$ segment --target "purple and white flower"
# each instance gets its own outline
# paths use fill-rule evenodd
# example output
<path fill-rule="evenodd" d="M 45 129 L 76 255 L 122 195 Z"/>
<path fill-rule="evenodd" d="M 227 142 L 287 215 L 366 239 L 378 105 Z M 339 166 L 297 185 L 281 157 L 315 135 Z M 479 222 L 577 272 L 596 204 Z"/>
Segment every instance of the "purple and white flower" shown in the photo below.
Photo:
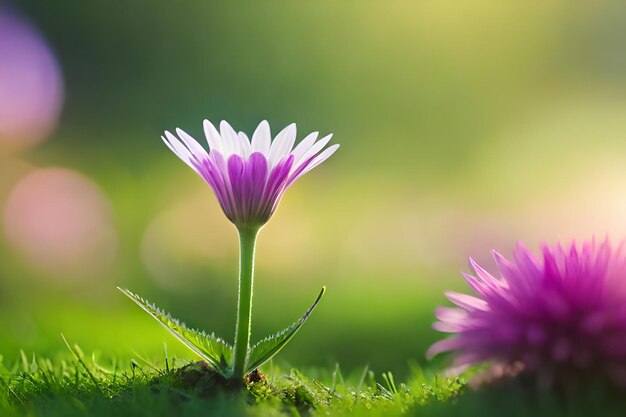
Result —
<path fill-rule="evenodd" d="M 461 368 L 473 364 L 487 362 L 510 368 L 523 367 L 523 374 L 530 376 L 543 386 L 584 381 L 595 377 L 606 378 L 621 386 L 626 386 L 626 249 L 623 243 L 615 250 L 607 240 L 598 244 L 593 240 L 580 245 L 572 243 L 568 246 L 543 246 L 539 258 L 519 243 L 510 261 L 494 250 L 493 255 L 499 271 L 499 277 L 492 275 L 470 258 L 469 262 L 475 274 L 462 274 L 476 296 L 447 291 L 446 297 L 458 307 L 438 307 L 435 314 L 439 321 L 432 326 L 437 330 L 452 333 L 453 337 L 436 342 L 426 354 L 431 357 L 442 352 L 454 352 L 453 366 Z"/>
<path fill-rule="evenodd" d="M 324 149 L 333 135 L 328 135 L 318 140 L 318 131 L 307 135 L 295 148 L 296 134 L 296 124 L 291 124 L 278 133 L 272 141 L 269 123 L 263 120 L 258 126 L 249 140 L 245 133 L 236 131 L 225 121 L 220 122 L 219 132 L 210 121 L 204 120 L 204 131 L 210 150 L 209 152 L 187 133 L 180 129 L 175 129 L 178 137 L 167 131 L 162 139 L 169 148 L 182 160 L 199 174 L 211 187 L 228 219 L 238 227 L 243 226 L 259 227 L 268 221 L 277 207 L 285 190 L 299 178 L 322 163 L 336 151 L 340 145 L 336 144 Z"/>

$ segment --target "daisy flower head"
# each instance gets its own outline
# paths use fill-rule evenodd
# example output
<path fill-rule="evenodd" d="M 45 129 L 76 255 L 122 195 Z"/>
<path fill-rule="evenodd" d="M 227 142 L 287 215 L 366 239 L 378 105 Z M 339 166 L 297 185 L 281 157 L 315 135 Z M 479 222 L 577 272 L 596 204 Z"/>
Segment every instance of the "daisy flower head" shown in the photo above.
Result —
<path fill-rule="evenodd" d="M 176 129 L 176 135 L 166 131 L 162 138 L 165 143 L 178 157 L 195 171 L 209 184 L 227 218 L 238 227 L 259 228 L 268 221 L 277 207 L 284 193 L 297 179 L 316 167 L 332 155 L 340 145 L 336 144 L 325 148 L 331 139 L 332 134 L 318 140 L 318 131 L 308 135 L 294 147 L 296 140 L 296 124 L 290 124 L 282 130 L 272 139 L 270 127 L 267 121 L 262 121 L 252 135 L 250 140 L 244 132 L 236 132 L 226 120 L 221 122 L 218 130 L 210 121 L 204 120 L 204 131 L 209 147 L 209 152 L 193 138 L 181 129 Z"/>
<path fill-rule="evenodd" d="M 540 255 L 536 256 L 522 244 L 518 244 L 510 261 L 494 250 L 493 255 L 498 271 L 497 276 L 490 273 L 470 258 L 469 262 L 474 274 L 462 274 L 475 295 L 447 291 L 446 296 L 456 307 L 438 307 L 435 314 L 438 320 L 433 326 L 437 330 L 454 335 L 432 345 L 426 355 L 431 357 L 442 352 L 453 352 L 453 367 L 457 369 L 484 362 L 509 369 L 522 369 L 522 373 L 543 387 L 560 386 L 600 378 L 626 388 L 626 250 L 623 243 L 613 249 L 608 240 L 598 243 L 592 240 L 579 245 L 574 242 L 568 245 L 542 246 Z"/>

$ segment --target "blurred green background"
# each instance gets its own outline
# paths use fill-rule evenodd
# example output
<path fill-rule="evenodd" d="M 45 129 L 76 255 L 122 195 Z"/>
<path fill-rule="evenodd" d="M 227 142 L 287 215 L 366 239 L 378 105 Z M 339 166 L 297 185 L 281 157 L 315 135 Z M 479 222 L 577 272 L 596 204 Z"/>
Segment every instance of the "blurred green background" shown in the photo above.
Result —
<path fill-rule="evenodd" d="M 64 350 L 60 332 L 87 351 L 97 350 L 106 356 L 162 358 L 164 341 L 171 355 L 194 357 L 115 288 L 129 287 L 190 324 L 232 339 L 234 333 L 237 260 L 236 235 L 207 186 L 160 143 L 161 131 L 180 127 L 202 140 L 202 119 L 228 120 L 235 128 L 251 133 L 260 120 L 269 120 L 274 132 L 296 121 L 300 138 L 314 129 L 333 136 L 341 151 L 290 189 L 274 217 L 259 236 L 253 316 L 253 340 L 288 325 L 302 313 L 324 284 L 329 293 L 303 330 L 278 358 L 297 366 L 326 366 L 338 361 L 347 369 L 368 364 L 376 370 L 391 370 L 402 375 L 408 361 L 425 362 L 424 350 L 439 337 L 430 327 L 434 307 L 444 303 L 443 290 L 466 289 L 459 272 L 471 255 L 491 269 L 490 250 L 495 247 L 507 256 L 518 239 L 535 248 L 540 242 L 608 235 L 620 241 L 626 233 L 626 9 L 621 2 L 509 1 L 247 1 L 217 2 L 28 0 L 2 5 L 28 20 L 56 57 L 62 78 L 63 107 L 55 129 L 31 142 L 13 137 L 0 147 L 0 208 L 3 212 L 0 251 L 0 355 L 16 359 L 21 351 L 53 356 Z M 12 83 L 5 74 L 0 89 Z"/>

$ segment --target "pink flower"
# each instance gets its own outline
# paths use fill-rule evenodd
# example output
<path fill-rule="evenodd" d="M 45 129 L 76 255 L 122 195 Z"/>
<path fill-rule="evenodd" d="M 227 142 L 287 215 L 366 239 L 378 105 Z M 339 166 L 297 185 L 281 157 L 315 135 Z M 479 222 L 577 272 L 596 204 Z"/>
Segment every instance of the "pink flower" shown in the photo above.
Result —
<path fill-rule="evenodd" d="M 332 134 L 317 140 L 318 132 L 310 133 L 294 148 L 296 137 L 296 124 L 291 124 L 278 133 L 273 141 L 268 122 L 264 121 L 260 123 L 249 140 L 245 133 L 236 131 L 225 121 L 220 122 L 220 132 L 209 121 L 204 120 L 204 129 L 210 150 L 209 153 L 194 139 L 181 129 L 176 129 L 177 137 L 167 131 L 162 138 L 167 146 L 182 160 L 199 174 L 211 187 L 228 219 L 238 227 L 245 226 L 259 227 L 268 221 L 277 207 L 285 191 L 296 180 L 323 162 L 335 152 L 340 145 L 336 144 L 324 149 L 331 139 Z"/>
<path fill-rule="evenodd" d="M 616 384 L 626 387 L 626 255 L 623 243 L 614 251 L 607 240 L 598 245 L 594 240 L 580 245 L 542 247 L 542 255 L 539 259 L 520 243 L 517 247 L 511 262 L 494 250 L 493 255 L 499 271 L 499 277 L 494 277 L 470 258 L 469 262 L 474 271 L 473 275 L 463 274 L 476 296 L 453 292 L 446 293 L 447 298 L 458 307 L 439 307 L 436 311 L 437 322 L 433 326 L 436 330 L 453 333 L 453 337 L 436 342 L 426 353 L 431 357 L 441 352 L 454 352 L 454 366 L 462 367 L 486 361 L 512 368 L 521 364 L 525 374 L 534 377 L 540 385 L 548 386 L 574 380 L 583 381 L 591 377 L 607 377 Z"/>

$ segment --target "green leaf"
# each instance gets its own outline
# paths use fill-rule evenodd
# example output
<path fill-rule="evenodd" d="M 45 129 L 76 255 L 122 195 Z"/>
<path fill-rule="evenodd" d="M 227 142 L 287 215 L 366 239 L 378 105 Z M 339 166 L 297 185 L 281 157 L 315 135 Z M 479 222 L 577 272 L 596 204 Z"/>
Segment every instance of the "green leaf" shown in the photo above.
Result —
<path fill-rule="evenodd" d="M 291 339 L 306 321 L 325 293 L 327 288 L 323 287 L 317 298 L 308 310 L 304 314 L 301 318 L 285 329 L 274 335 L 267 337 L 260 341 L 251 348 L 250 353 L 248 366 L 246 372 L 249 372 L 259 367 L 269 360 L 281 350 Z"/>
<path fill-rule="evenodd" d="M 230 365 L 232 358 L 233 348 L 222 339 L 207 333 L 189 328 L 166 312 L 126 289 L 117 288 L 127 296 L 155 319 L 162 325 L 173 335 L 189 348 L 205 360 L 218 371 L 226 376 L 230 373 Z"/>

